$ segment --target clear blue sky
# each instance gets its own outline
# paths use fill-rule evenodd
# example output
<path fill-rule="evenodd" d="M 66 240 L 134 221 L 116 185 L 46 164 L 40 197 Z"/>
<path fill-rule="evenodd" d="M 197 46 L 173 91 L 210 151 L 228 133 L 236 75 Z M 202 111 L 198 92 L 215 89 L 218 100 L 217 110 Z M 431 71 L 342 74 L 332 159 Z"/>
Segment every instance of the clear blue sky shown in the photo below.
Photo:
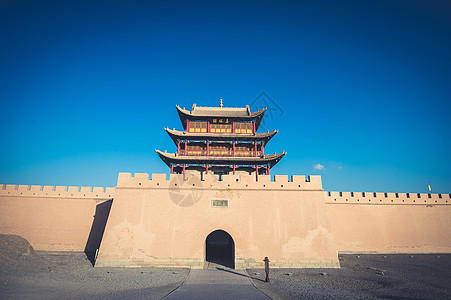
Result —
<path fill-rule="evenodd" d="M 203 106 L 217 106 L 222 96 L 225 106 L 244 106 L 251 103 L 264 90 L 271 98 L 272 112 L 266 116 L 264 129 L 280 131 L 265 148 L 267 152 L 289 152 L 271 174 L 321 174 L 326 190 L 405 192 L 426 192 L 430 180 L 433 193 L 451 193 L 451 135 L 450 131 L 451 85 L 451 1 L 445 1 L 228 1 L 38 1 L 2 0 L 0 4 L 0 85 L 1 115 L 0 182 L 8 184 L 115 186 L 118 172 L 168 173 L 168 168 L 157 156 L 153 149 L 174 151 L 175 147 L 163 127 L 182 128 L 175 108 L 176 104 L 190 108 L 193 103 Z"/>

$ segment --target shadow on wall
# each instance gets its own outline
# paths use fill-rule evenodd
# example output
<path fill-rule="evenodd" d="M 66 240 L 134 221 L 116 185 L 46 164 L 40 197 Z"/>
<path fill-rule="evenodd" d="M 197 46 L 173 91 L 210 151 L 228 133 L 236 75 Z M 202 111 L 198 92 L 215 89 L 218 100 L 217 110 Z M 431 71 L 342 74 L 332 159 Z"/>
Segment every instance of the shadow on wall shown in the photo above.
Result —
<path fill-rule="evenodd" d="M 84 251 L 88 259 L 94 267 L 95 264 L 97 248 L 99 249 L 101 242 L 105 229 L 106 224 L 110 211 L 113 200 L 109 200 L 104 202 L 97 205 L 95 213 L 94 218 L 90 232 Z"/>

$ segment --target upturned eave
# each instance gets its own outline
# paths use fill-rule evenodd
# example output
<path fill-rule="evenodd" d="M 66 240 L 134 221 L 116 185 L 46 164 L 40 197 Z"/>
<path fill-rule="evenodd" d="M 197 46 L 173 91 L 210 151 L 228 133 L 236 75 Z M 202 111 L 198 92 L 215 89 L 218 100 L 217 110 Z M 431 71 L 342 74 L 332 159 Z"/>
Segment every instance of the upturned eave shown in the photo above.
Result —
<path fill-rule="evenodd" d="M 185 156 L 177 155 L 174 153 L 167 153 L 156 149 L 155 151 L 164 162 L 169 166 L 179 164 L 200 164 L 212 166 L 217 165 L 222 165 L 226 164 L 233 165 L 268 165 L 269 163 L 271 169 L 275 165 L 282 159 L 286 152 L 281 153 L 272 155 L 265 155 L 258 157 L 242 157 L 208 156 Z"/>
<path fill-rule="evenodd" d="M 269 140 L 279 131 L 275 130 L 271 132 L 251 134 L 245 134 L 223 133 L 196 133 L 176 130 L 174 129 L 165 128 L 165 130 L 174 142 L 176 145 L 178 140 L 198 140 L 221 141 L 264 141 L 265 146 L 269 141 Z"/>
<path fill-rule="evenodd" d="M 232 116 L 234 115 L 229 116 L 209 114 L 210 115 L 203 115 L 198 113 L 194 114 L 190 111 L 180 107 L 179 105 L 176 105 L 177 110 L 184 129 L 185 131 L 187 128 L 187 120 L 191 119 L 195 119 L 206 120 L 213 118 L 228 118 L 234 121 L 250 121 L 254 120 L 255 124 L 256 130 L 258 130 L 265 112 L 266 112 L 267 108 L 264 108 L 260 110 L 253 112 L 248 115 L 244 116 Z"/>

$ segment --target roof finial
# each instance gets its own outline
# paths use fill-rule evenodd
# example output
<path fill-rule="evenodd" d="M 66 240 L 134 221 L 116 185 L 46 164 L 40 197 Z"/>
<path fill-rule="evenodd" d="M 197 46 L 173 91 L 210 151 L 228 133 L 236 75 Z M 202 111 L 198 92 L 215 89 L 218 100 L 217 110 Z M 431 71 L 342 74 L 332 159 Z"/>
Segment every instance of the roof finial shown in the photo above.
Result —
<path fill-rule="evenodd" d="M 223 105 L 223 101 L 221 96 L 220 101 L 220 106 L 222 109 Z"/>

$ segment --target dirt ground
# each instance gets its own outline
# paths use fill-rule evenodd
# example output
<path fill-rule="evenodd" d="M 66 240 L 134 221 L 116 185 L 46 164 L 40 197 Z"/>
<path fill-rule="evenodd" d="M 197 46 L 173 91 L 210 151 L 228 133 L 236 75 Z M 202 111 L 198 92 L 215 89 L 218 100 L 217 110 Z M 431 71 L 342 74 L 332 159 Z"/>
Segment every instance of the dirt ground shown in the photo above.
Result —
<path fill-rule="evenodd" d="M 264 283 L 265 273 L 263 269 L 247 270 L 255 285 L 262 291 L 274 299 L 451 299 L 451 254 L 392 255 L 374 254 L 339 254 L 341 269 L 270 269 L 270 283 Z"/>
<path fill-rule="evenodd" d="M 0 299 L 86 299 L 90 298 L 105 299 L 161 299 L 183 283 L 189 275 L 189 269 L 134 268 L 94 268 L 84 252 L 38 252 L 33 250 L 27 241 L 17 236 L 8 236 L 0 235 Z M 270 283 L 264 283 L 265 273 L 263 269 L 251 269 L 247 271 L 256 287 L 274 299 L 451 299 L 451 254 L 394 255 L 372 254 L 339 254 L 341 269 L 270 269 Z"/>
<path fill-rule="evenodd" d="M 84 252 L 43 252 L 33 251 L 28 242 L 20 237 L 0 235 L 0 299 L 138 299 L 161 299 L 183 283 L 189 274 L 189 269 L 135 268 L 94 268 Z"/>

